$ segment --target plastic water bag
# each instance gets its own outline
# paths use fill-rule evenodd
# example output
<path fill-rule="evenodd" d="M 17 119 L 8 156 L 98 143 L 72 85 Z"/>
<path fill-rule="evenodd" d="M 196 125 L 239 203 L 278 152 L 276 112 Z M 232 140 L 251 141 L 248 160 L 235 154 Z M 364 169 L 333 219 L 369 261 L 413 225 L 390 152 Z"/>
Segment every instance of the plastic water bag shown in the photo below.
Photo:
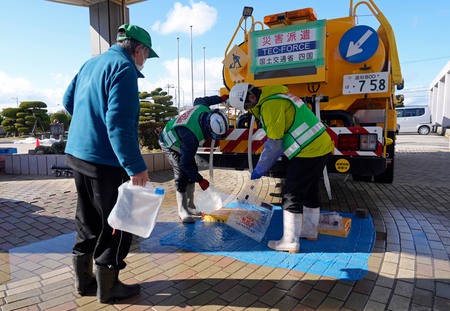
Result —
<path fill-rule="evenodd" d="M 194 202 L 196 209 L 202 212 L 202 213 L 209 214 L 221 208 L 222 208 L 223 204 L 222 197 L 219 191 L 215 187 L 211 185 L 205 191 L 201 190 L 195 192 L 194 197 Z"/>
<path fill-rule="evenodd" d="M 321 213 L 319 219 L 319 223 L 318 225 L 319 229 L 339 230 L 343 230 L 344 228 L 344 221 L 342 217 L 336 212 L 333 212 L 329 213 Z"/>
<path fill-rule="evenodd" d="M 237 198 L 237 201 L 226 206 L 225 207 L 231 208 L 229 217 L 226 224 L 260 243 L 264 237 L 274 212 L 274 206 L 268 203 L 263 201 L 256 196 L 255 184 L 253 183 L 243 189 Z"/>
<path fill-rule="evenodd" d="M 135 186 L 132 185 L 131 181 L 127 181 L 118 188 L 119 192 L 117 201 L 108 218 L 108 223 L 112 228 L 128 232 L 145 238 L 149 237 L 156 223 L 156 221 L 164 196 L 164 189 L 160 187 L 154 188 L 149 181 L 145 187 Z"/>

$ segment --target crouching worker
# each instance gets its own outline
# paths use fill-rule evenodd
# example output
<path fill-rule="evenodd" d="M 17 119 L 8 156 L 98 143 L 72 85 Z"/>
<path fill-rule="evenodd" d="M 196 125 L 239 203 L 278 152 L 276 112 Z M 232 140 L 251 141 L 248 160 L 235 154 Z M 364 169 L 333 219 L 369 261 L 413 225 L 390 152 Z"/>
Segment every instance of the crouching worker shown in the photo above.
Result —
<path fill-rule="evenodd" d="M 176 191 L 179 218 L 185 223 L 192 223 L 196 221 L 192 216 L 200 215 L 194 204 L 194 197 L 195 183 L 198 182 L 202 190 L 206 190 L 209 186 L 209 182 L 200 175 L 195 160 L 195 156 L 199 146 L 209 139 L 215 139 L 224 138 L 228 129 L 228 120 L 225 114 L 217 109 L 211 111 L 208 106 L 220 103 L 226 100 L 229 97 L 225 95 L 221 97 L 217 96 L 198 98 L 194 101 L 194 107 L 176 118 L 168 122 L 160 136 L 159 143 L 163 152 L 172 166 L 174 174 L 174 187 Z"/>
<path fill-rule="evenodd" d="M 268 138 L 264 145 L 260 159 L 251 175 L 251 180 L 258 179 L 266 173 L 283 153 L 290 159 L 282 192 L 283 226 L 283 237 L 277 241 L 268 241 L 269 248 L 279 251 L 299 252 L 300 245 L 299 240 L 301 236 L 313 240 L 317 240 L 317 228 L 319 220 L 321 203 L 319 189 L 319 183 L 325 166 L 330 157 L 333 146 L 330 136 L 325 132 L 325 127 L 303 101 L 289 92 L 287 87 L 280 85 L 268 86 L 261 89 L 244 83 L 234 85 L 230 93 L 230 104 L 236 108 L 243 107 L 260 120 Z"/>

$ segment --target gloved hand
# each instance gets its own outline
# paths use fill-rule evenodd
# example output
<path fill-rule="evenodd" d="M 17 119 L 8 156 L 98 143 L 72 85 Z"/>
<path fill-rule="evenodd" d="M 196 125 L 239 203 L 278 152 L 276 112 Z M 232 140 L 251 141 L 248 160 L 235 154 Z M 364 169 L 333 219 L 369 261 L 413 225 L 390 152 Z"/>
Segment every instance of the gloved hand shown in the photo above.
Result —
<path fill-rule="evenodd" d="M 206 179 L 202 179 L 199 183 L 200 186 L 204 191 L 208 189 L 209 185 L 209 183 Z"/>
<path fill-rule="evenodd" d="M 222 102 L 225 102 L 228 98 L 229 100 L 229 95 L 223 95 L 221 96 Z"/>
<path fill-rule="evenodd" d="M 254 169 L 251 175 L 251 180 L 253 180 L 261 178 L 262 176 L 258 174 Z"/>
<path fill-rule="evenodd" d="M 252 173 L 251 179 L 257 179 L 266 174 L 269 170 L 277 161 L 279 157 L 283 154 L 283 150 L 282 139 L 273 140 L 268 138 L 264 145 L 264 147 L 258 163 Z"/>

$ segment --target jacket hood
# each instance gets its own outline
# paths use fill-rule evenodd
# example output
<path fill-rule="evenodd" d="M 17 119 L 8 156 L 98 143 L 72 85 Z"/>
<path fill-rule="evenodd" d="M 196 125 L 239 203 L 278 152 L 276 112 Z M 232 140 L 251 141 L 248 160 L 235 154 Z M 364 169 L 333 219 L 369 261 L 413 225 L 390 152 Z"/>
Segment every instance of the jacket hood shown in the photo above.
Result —
<path fill-rule="evenodd" d="M 255 116 L 256 118 L 260 119 L 260 111 L 262 103 L 269 97 L 278 94 L 284 94 L 289 92 L 288 88 L 286 86 L 282 85 L 270 85 L 272 86 L 267 86 L 262 88 L 262 92 L 258 102 L 254 108 L 250 109 L 249 108 L 249 112 Z"/>

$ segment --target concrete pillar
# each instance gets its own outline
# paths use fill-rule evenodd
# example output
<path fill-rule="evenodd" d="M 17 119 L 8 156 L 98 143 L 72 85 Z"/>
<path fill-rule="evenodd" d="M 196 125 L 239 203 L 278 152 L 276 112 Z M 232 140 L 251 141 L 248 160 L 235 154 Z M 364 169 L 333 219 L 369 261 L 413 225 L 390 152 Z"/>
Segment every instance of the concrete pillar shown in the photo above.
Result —
<path fill-rule="evenodd" d="M 129 20 L 129 9 L 126 7 L 125 14 L 125 22 L 123 19 L 123 15 L 122 6 L 111 0 L 103 0 L 89 6 L 91 41 L 91 53 L 92 57 L 96 56 L 108 50 L 110 46 L 114 44 L 117 34 L 117 29 L 123 24 L 127 23 Z"/>
<path fill-rule="evenodd" d="M 450 128 L 450 72 L 446 72 L 448 73 L 445 73 L 445 81 L 443 99 L 442 106 L 443 104 L 443 115 L 442 124 L 443 128 Z"/>
<path fill-rule="evenodd" d="M 438 90 L 437 103 L 436 119 L 440 126 L 443 126 L 442 121 L 443 121 L 444 101 L 444 95 L 445 81 L 443 77 L 436 83 L 438 83 L 437 90 Z"/>
<path fill-rule="evenodd" d="M 440 120 L 437 119 L 438 102 L 437 101 L 438 93 L 438 89 L 437 84 L 433 86 L 431 90 L 431 94 L 430 98 L 431 100 L 430 104 L 429 104 L 432 116 L 432 124 L 435 128 L 436 131 L 438 124 L 440 124 Z"/>

